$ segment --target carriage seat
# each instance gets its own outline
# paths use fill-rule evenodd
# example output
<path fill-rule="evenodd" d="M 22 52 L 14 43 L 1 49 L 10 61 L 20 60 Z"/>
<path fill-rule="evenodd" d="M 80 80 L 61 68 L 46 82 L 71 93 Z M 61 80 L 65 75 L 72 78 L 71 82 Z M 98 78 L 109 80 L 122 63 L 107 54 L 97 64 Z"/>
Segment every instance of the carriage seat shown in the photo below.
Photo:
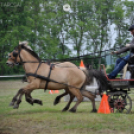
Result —
<path fill-rule="evenodd" d="M 134 64 L 130 64 L 132 65 L 128 65 L 127 69 L 130 70 L 134 70 Z"/>
<path fill-rule="evenodd" d="M 127 63 L 123 69 L 123 73 L 122 78 L 125 79 L 130 79 L 131 77 L 131 72 L 134 71 L 134 55 L 131 57 L 130 58 L 128 61 L 128 65 Z"/>
<path fill-rule="evenodd" d="M 122 78 L 125 79 L 130 79 L 131 77 L 131 72 L 133 72 L 134 70 L 134 64 L 128 65 L 130 64 L 126 64 L 124 68 L 123 69 L 123 73 Z"/>
<path fill-rule="evenodd" d="M 131 57 L 130 58 L 128 61 L 128 65 L 127 69 L 129 70 L 133 70 L 134 68 L 134 55 Z"/>

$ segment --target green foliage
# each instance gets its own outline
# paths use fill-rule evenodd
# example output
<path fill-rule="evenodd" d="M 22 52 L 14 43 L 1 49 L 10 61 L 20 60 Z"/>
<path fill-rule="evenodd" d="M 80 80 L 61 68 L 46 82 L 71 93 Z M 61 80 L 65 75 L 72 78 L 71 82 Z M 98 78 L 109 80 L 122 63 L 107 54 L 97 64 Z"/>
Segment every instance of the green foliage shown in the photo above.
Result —
<path fill-rule="evenodd" d="M 27 40 L 31 46 L 38 54 L 41 58 L 46 59 L 62 59 L 70 57 L 76 53 L 75 57 L 76 56 L 80 56 L 85 51 L 94 53 L 100 51 L 113 47 L 110 39 L 112 34 L 110 29 L 111 25 L 115 25 L 115 32 L 117 35 L 114 46 L 119 46 L 129 41 L 130 37 L 126 32 L 128 28 L 134 21 L 133 13 L 134 9 L 134 2 L 125 0 L 124 1 L 118 0 L 83 0 L 79 1 L 73 0 L 68 0 L 67 2 L 71 7 L 71 11 L 67 12 L 63 11 L 63 6 L 65 2 L 61 0 L 49 1 L 40 0 L 36 1 L 28 0 L 16 0 L 13 4 L 13 0 L 9 0 L 8 2 L 0 2 L 0 39 L 1 37 L 0 46 L 0 75 L 4 74 L 21 73 L 22 71 L 22 67 L 20 70 L 14 69 L 9 69 L 5 64 L 7 57 L 7 53 L 12 51 L 19 41 Z M 93 56 L 102 56 L 101 52 Z M 78 64 L 80 61 L 75 60 L 74 63 Z M 102 63 L 101 59 L 97 62 Z M 125 42 L 123 41 L 128 38 Z"/>
<path fill-rule="evenodd" d="M 106 71 L 108 74 L 112 72 L 114 70 L 114 66 L 116 65 L 111 64 L 113 65 L 107 66 Z"/>

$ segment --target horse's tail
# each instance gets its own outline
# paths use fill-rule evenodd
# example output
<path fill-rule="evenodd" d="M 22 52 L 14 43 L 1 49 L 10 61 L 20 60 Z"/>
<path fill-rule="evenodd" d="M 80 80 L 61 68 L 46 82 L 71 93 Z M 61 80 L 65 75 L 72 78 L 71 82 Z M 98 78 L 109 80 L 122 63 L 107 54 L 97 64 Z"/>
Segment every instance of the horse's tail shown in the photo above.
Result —
<path fill-rule="evenodd" d="M 89 71 L 88 69 L 88 74 L 89 80 L 93 80 L 93 78 L 96 78 L 98 86 L 99 86 L 99 90 L 98 88 L 100 94 L 101 93 L 104 91 L 105 91 L 109 89 L 112 89 L 111 84 L 110 86 L 109 82 L 103 72 L 99 70 L 91 69 Z"/>

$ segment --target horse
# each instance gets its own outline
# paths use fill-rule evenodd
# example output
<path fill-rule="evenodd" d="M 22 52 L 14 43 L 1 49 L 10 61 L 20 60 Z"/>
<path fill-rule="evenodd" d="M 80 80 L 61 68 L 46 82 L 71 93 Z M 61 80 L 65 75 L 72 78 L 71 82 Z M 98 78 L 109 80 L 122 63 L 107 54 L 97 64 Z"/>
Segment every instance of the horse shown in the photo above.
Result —
<path fill-rule="evenodd" d="M 8 65 L 12 67 L 17 64 L 22 64 L 26 74 L 28 85 L 20 89 L 17 93 L 13 98 L 10 104 L 14 108 L 19 108 L 19 106 L 22 100 L 22 96 L 25 94 L 26 101 L 30 103 L 31 104 L 36 103 L 42 105 L 42 101 L 41 101 L 37 99 L 33 99 L 31 96 L 31 92 L 36 89 L 49 89 L 54 90 L 61 89 L 65 89 L 65 91 L 64 95 L 66 94 L 70 94 L 70 100 L 66 107 L 62 110 L 64 111 L 68 110 L 69 106 L 75 96 L 77 100 L 76 104 L 68 111 L 72 112 L 76 112 L 76 110 L 78 106 L 82 101 L 83 100 L 83 96 L 81 95 L 84 95 L 91 99 L 93 104 L 93 110 L 97 110 L 96 109 L 94 102 L 94 95 L 92 95 L 89 91 L 85 91 L 83 87 L 91 82 L 93 76 L 90 76 L 90 71 L 83 72 L 82 70 L 76 67 L 56 67 L 51 65 L 51 66 L 41 60 L 35 52 L 28 46 L 28 42 L 20 42 L 18 46 L 8 55 L 8 59 L 6 63 Z M 59 63 L 62 64 L 68 64 L 66 63 Z"/>
<path fill-rule="evenodd" d="M 100 87 L 98 88 L 99 92 L 100 93 L 96 93 L 99 94 L 103 93 L 102 92 L 108 88 L 109 88 L 109 85 L 106 84 L 108 84 L 106 78 L 102 72 L 94 69 L 91 70 L 90 68 L 90 77 L 94 77 L 97 81 L 97 87 Z M 97 112 L 97 110 L 95 104 L 95 100 L 96 94 L 95 94 L 91 93 L 91 89 L 89 92 L 88 89 L 89 88 L 83 87 L 81 91 L 80 89 L 80 91 L 82 95 L 82 96 L 86 97 L 90 100 L 91 100 L 93 108 L 91 112 Z M 70 93 L 72 92 L 67 92 L 67 90 L 64 90 L 66 91 L 62 94 L 56 97 L 53 104 L 56 105 L 60 102 L 60 99 L 66 95 L 68 95 L 68 93 L 70 97 L 69 101 L 65 107 L 66 108 L 63 108 L 62 112 L 67 111 L 69 109 L 70 105 L 73 100 L 75 96 L 72 94 Z M 82 71 L 86 73 L 87 69 L 88 70 L 87 68 L 79 67 L 74 64 L 70 62 L 62 62 L 64 63 L 59 62 L 50 63 L 53 65 L 54 64 L 56 68 L 78 68 L 82 70 Z M 92 72 L 92 76 L 91 74 Z M 88 84 L 87 86 L 89 86 Z"/>

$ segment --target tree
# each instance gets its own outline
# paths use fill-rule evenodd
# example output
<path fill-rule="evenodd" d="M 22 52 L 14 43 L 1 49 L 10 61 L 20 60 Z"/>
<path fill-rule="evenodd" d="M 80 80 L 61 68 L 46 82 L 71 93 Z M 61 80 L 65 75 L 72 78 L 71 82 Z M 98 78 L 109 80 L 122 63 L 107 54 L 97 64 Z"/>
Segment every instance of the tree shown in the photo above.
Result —
<path fill-rule="evenodd" d="M 19 40 L 21 41 L 25 40 L 29 41 L 29 45 L 35 50 L 42 59 L 46 59 L 55 60 L 62 59 L 74 56 L 79 56 L 91 53 L 95 54 L 91 56 L 95 57 L 102 56 L 104 50 L 112 48 L 115 46 L 120 46 L 128 42 L 130 35 L 128 35 L 126 31 L 131 24 L 134 23 L 134 13 L 133 15 L 134 7 L 134 2 L 125 0 L 83 0 L 79 1 L 73 0 L 68 0 L 67 2 L 71 7 L 71 11 L 67 12 L 63 11 L 64 1 L 60 0 L 50 1 L 52 0 L 47 1 L 41 0 L 36 1 L 28 0 L 16 0 L 14 4 L 11 0 L 7 2 L 2 2 L 0 10 L 0 35 L 1 39 L 0 46 L 0 74 L 18 73 L 18 69 L 19 68 L 15 68 L 11 71 L 5 64 L 7 57 L 7 53 L 12 51 L 15 46 L 18 45 Z M 113 45 L 111 38 L 113 30 L 115 31 L 115 42 Z M 95 60 L 100 63 L 105 62 L 100 60 Z M 86 62 L 92 62 L 88 59 L 86 59 Z M 22 73 L 22 69 L 20 68 L 19 73 Z M 113 29 L 112 29 L 114 24 L 115 29 Z M 76 62 L 79 63 L 77 59 Z"/>

